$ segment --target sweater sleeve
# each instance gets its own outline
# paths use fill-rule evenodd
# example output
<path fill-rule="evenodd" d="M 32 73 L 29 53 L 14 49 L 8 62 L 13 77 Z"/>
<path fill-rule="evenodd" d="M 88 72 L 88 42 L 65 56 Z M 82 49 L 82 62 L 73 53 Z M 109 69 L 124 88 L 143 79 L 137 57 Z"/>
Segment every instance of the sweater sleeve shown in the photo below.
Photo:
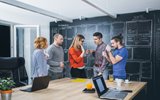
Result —
<path fill-rule="evenodd" d="M 51 66 L 60 66 L 60 62 L 53 61 L 52 59 L 54 55 L 54 50 L 53 52 L 52 48 L 49 48 L 47 51 L 49 55 L 49 57 L 47 61 L 47 64 Z"/>
<path fill-rule="evenodd" d="M 69 51 L 69 55 L 73 58 L 76 63 L 78 63 L 82 61 L 84 59 L 82 57 L 78 56 L 74 49 L 71 48 Z"/>

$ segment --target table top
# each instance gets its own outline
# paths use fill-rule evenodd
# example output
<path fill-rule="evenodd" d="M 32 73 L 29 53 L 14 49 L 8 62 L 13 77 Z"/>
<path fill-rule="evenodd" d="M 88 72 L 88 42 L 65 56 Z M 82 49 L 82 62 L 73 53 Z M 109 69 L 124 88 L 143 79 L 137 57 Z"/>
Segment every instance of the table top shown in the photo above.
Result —
<path fill-rule="evenodd" d="M 51 99 L 58 100 L 92 100 L 100 100 L 96 92 L 94 93 L 84 93 L 81 91 L 85 88 L 86 84 L 90 81 L 91 83 L 92 81 L 88 79 L 83 79 L 86 81 L 75 81 L 75 79 L 74 79 L 65 78 L 61 79 L 50 81 L 50 83 L 47 89 L 45 89 L 33 92 L 27 93 L 29 92 L 25 92 L 18 90 L 20 89 L 28 87 L 29 86 L 21 87 L 13 89 L 12 100 L 53 100 Z M 127 90 L 131 90 L 134 92 L 128 94 L 125 98 L 124 100 L 130 100 L 134 98 L 145 86 L 148 83 L 144 82 L 138 82 L 132 81 L 131 83 L 125 84 L 127 83 L 122 83 L 121 89 Z M 116 87 L 116 83 L 114 82 L 109 82 L 107 79 L 106 81 L 107 87 L 111 88 L 115 88 Z"/>

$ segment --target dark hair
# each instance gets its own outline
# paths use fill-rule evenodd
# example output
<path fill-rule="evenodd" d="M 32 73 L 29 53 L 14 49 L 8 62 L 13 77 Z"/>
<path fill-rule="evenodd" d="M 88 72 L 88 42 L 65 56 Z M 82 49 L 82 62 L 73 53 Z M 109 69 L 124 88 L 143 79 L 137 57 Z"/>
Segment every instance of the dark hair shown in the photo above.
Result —
<path fill-rule="evenodd" d="M 98 37 L 99 39 L 102 38 L 103 38 L 103 37 L 102 33 L 98 32 L 96 32 L 92 35 Z"/>
<path fill-rule="evenodd" d="M 77 37 L 79 37 L 79 41 L 83 39 L 85 39 L 85 37 L 81 34 L 77 34 Z"/>
<path fill-rule="evenodd" d="M 123 45 L 123 38 L 122 34 L 119 34 L 119 35 L 112 37 L 113 38 L 110 40 L 115 40 L 116 42 L 120 42 L 121 45 Z"/>

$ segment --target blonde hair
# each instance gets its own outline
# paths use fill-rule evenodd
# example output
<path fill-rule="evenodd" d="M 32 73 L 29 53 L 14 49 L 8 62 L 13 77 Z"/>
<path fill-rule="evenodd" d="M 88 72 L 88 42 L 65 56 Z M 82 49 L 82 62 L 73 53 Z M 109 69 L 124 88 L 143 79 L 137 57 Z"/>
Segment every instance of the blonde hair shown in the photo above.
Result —
<path fill-rule="evenodd" d="M 81 34 L 77 34 L 76 38 L 75 36 L 74 38 L 69 48 L 69 49 L 73 47 L 78 50 L 80 48 L 78 46 L 80 45 L 78 45 L 81 40 L 86 38 L 82 35 Z"/>
<path fill-rule="evenodd" d="M 43 37 L 37 37 L 34 41 L 34 47 L 37 49 L 43 49 L 47 48 L 47 39 Z"/>

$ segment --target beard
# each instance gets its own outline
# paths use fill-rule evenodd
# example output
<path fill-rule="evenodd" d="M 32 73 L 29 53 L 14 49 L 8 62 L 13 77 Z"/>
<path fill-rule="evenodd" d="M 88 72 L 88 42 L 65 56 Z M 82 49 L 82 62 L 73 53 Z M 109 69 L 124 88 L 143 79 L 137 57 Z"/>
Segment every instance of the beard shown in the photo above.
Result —
<path fill-rule="evenodd" d="M 59 46 L 62 46 L 63 43 L 58 43 Z"/>
<path fill-rule="evenodd" d="M 112 49 L 118 49 L 118 47 L 111 46 Z"/>

